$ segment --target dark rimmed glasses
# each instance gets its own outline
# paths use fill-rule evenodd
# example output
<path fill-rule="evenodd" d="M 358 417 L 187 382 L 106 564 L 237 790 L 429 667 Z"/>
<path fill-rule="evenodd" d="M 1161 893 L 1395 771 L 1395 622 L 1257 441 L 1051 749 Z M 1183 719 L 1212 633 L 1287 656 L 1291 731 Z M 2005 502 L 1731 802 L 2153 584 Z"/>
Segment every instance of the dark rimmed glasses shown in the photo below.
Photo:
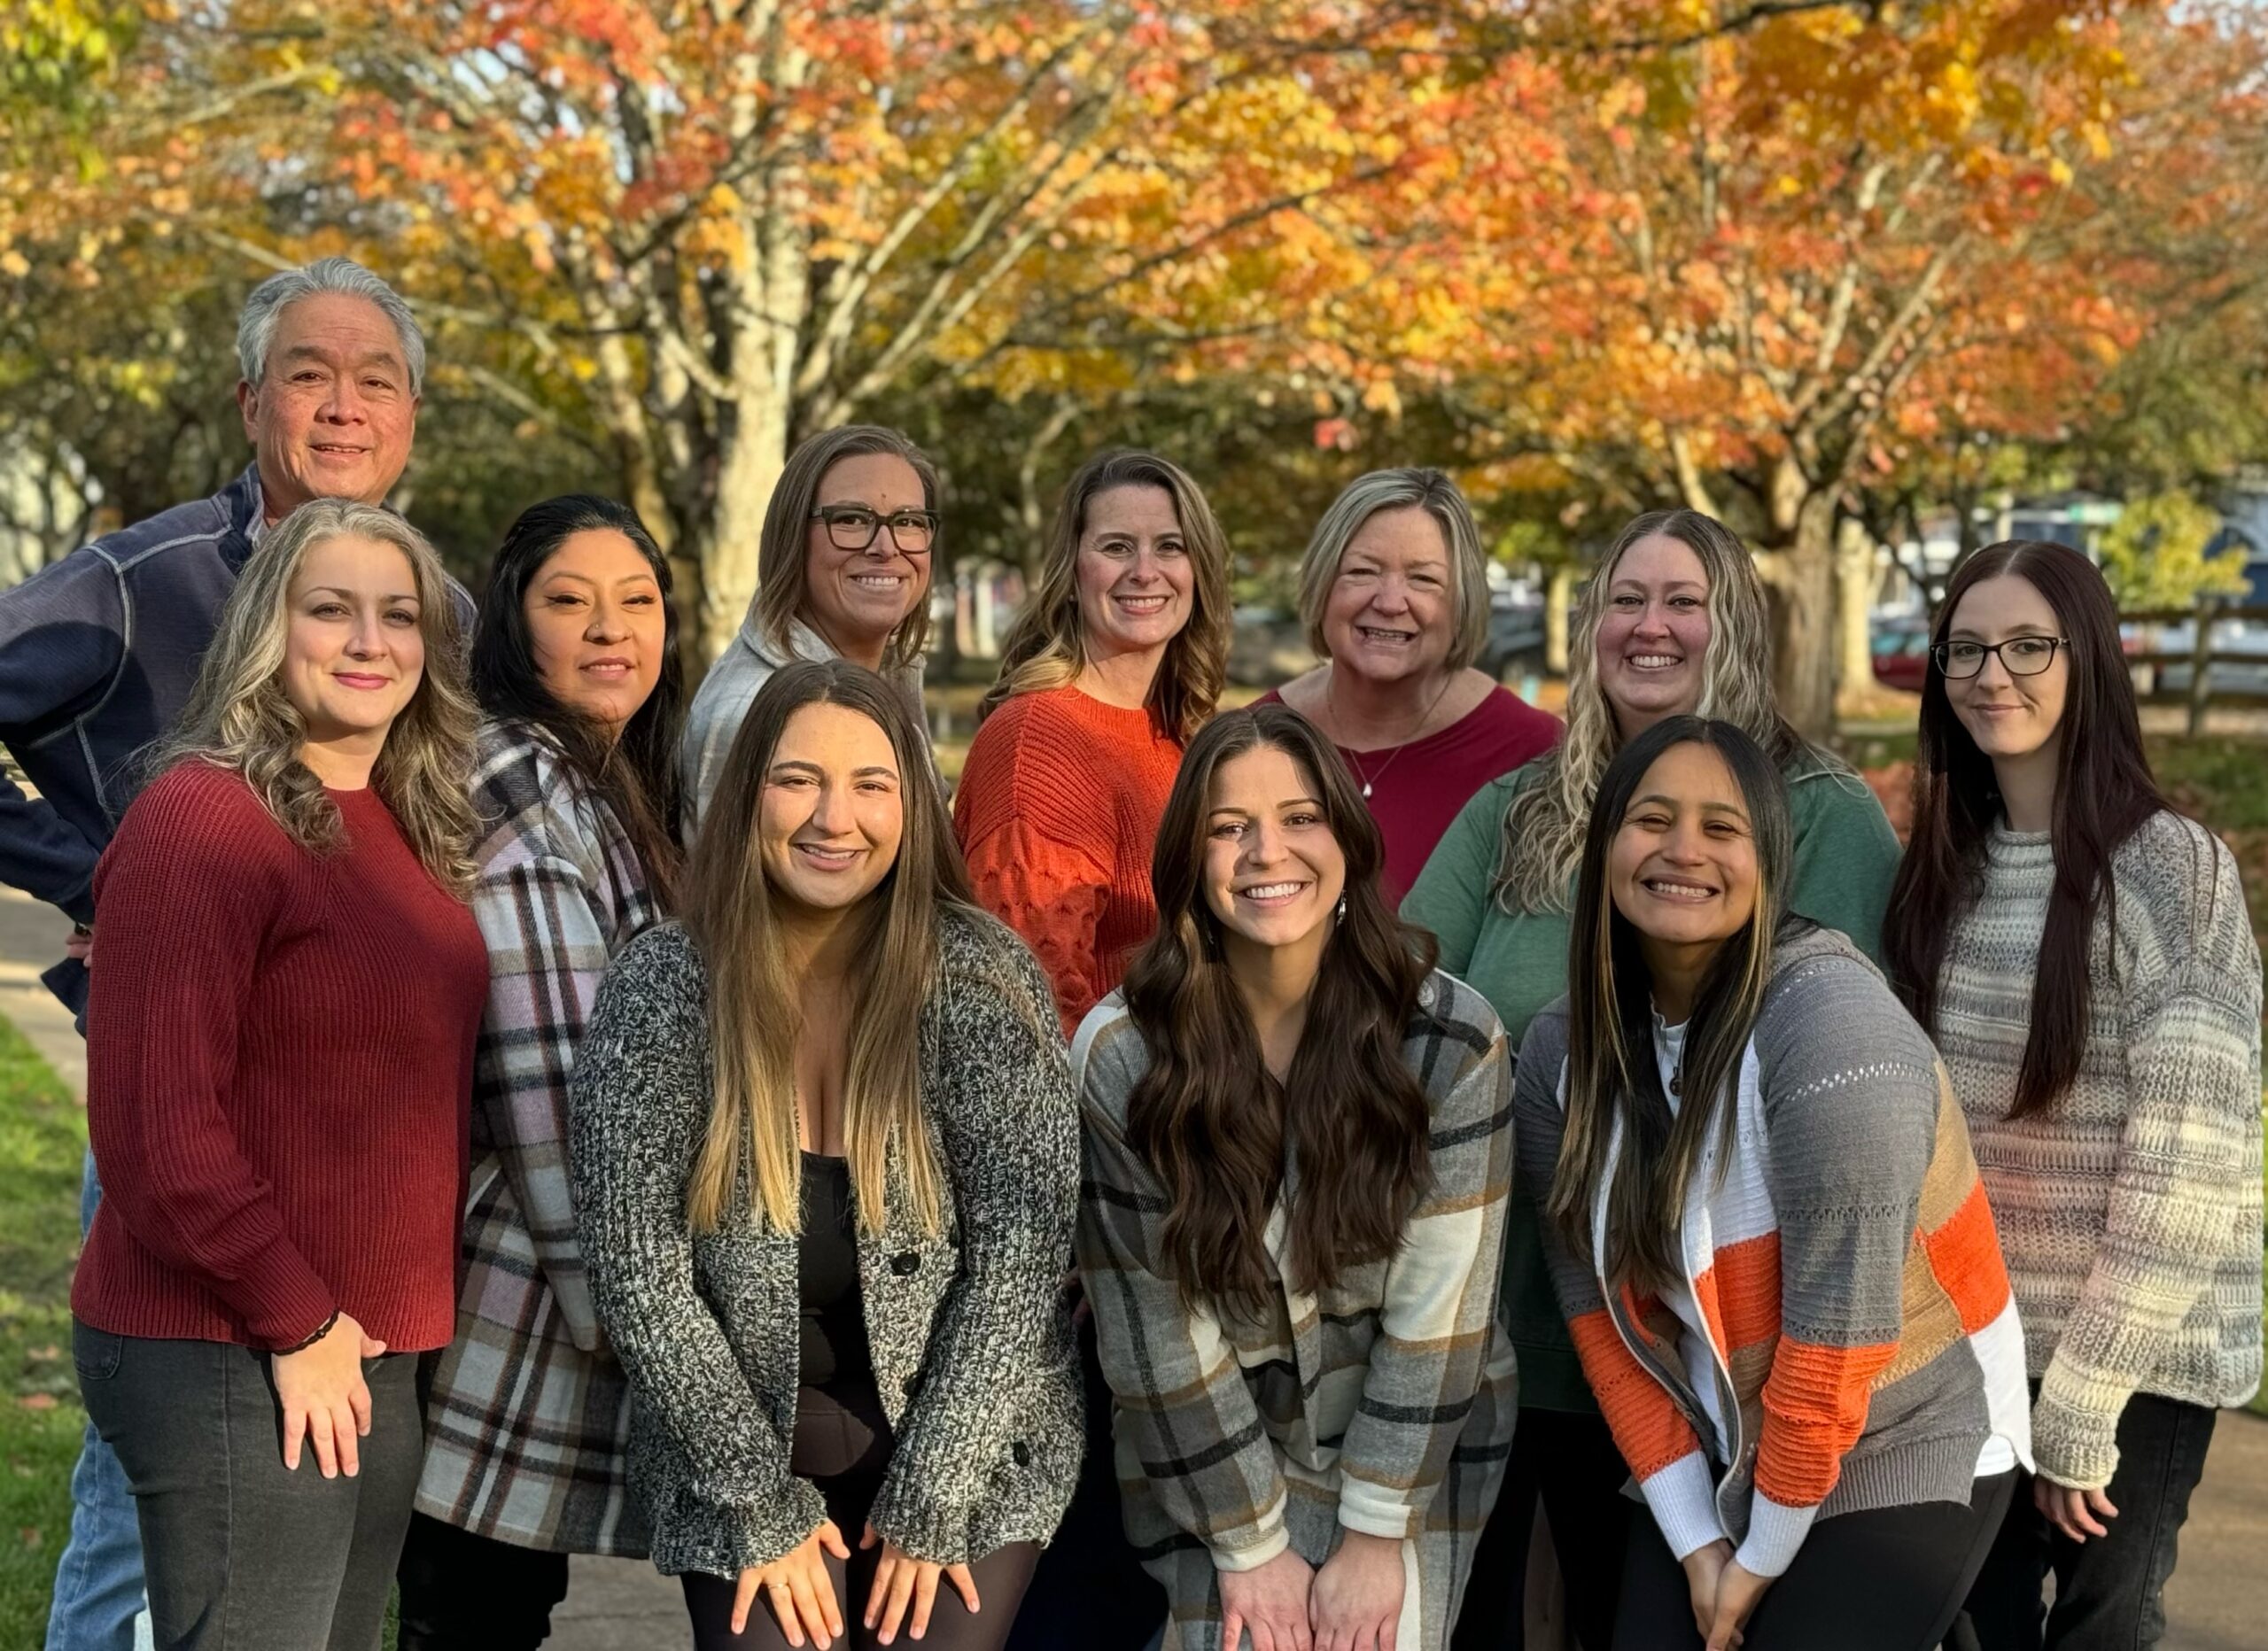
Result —
<path fill-rule="evenodd" d="M 2057 648 L 2070 646 L 2066 639 L 2046 636 L 2017 636 L 1992 646 L 1972 641 L 1953 641 L 1935 645 L 1930 650 L 1931 656 L 1946 679 L 1970 679 L 1980 673 L 1988 656 L 1998 655 L 2006 671 L 2012 677 L 2030 677 L 2043 673 L 2052 665 Z"/>
<path fill-rule="evenodd" d="M 867 549 L 885 525 L 894 546 L 901 554 L 926 554 L 933 546 L 941 522 L 938 515 L 926 510 L 901 510 L 885 517 L 869 508 L 846 504 L 821 507 L 812 511 L 812 519 L 824 523 L 831 543 L 843 551 L 858 552 Z"/>

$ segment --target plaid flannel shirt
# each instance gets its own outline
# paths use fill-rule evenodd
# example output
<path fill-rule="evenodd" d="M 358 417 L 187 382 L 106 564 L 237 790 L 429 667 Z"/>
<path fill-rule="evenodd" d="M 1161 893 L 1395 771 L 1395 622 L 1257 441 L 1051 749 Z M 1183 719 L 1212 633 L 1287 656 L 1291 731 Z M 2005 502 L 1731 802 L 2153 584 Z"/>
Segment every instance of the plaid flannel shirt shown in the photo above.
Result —
<path fill-rule="evenodd" d="M 659 916 L 636 849 L 610 807 L 576 787 L 554 746 L 521 723 L 490 723 L 482 727 L 473 794 L 485 827 L 472 908 L 490 953 L 491 987 L 477 1058 L 462 1283 L 455 1340 L 439 1360 L 427 1407 L 427 1451 L 416 1502 L 420 1511 L 474 1533 L 547 1551 L 642 1556 L 648 1547 L 645 1518 L 627 1492 L 625 1457 L 631 1407 L 625 1378 L 601 1337 L 579 1245 L 567 1159 L 569 1081 L 600 980 L 612 954 Z"/>
<path fill-rule="evenodd" d="M 1126 1104 L 1148 1064 L 1142 1037 L 1115 992 L 1083 1024 L 1073 1054 L 1081 1086 L 1086 1162 L 1077 1249 L 1106 1373 L 1115 1395 L 1116 1462 L 1129 1539 L 1169 1594 L 1177 1645 L 1184 1651 L 1213 1651 L 1221 1639 L 1217 1571 L 1254 1569 L 1289 1547 L 1319 1565 L 1346 1529 L 1402 1541 L 1411 1581 L 1396 1634 L 1402 1651 L 1437 1651 L 1447 1645 L 1476 1543 L 1503 1476 L 1516 1417 L 1513 1357 L 1495 1314 L 1506 1200 L 1512 1174 L 1511 1056 L 1494 1012 L 1472 989 L 1438 972 L 1425 984 L 1402 1050 L 1431 1106 L 1431 1186 L 1410 1215 L 1401 1247 L 1391 1258 L 1353 1268 L 1320 1294 L 1301 1294 L 1284 1280 L 1286 1200 L 1297 1194 L 1294 1166 L 1266 1231 L 1283 1289 L 1258 1323 L 1187 1306 L 1163 1250 L 1168 1199 L 1150 1167 L 1126 1142 Z"/>

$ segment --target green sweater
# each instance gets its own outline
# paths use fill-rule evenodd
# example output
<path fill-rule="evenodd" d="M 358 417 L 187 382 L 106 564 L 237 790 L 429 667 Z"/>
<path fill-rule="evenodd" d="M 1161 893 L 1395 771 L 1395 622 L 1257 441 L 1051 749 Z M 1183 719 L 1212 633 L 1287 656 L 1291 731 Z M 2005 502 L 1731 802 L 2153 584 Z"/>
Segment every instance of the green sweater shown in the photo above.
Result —
<path fill-rule="evenodd" d="M 1565 992 L 1571 919 L 1565 911 L 1506 913 L 1492 895 L 1503 838 L 1502 823 L 1513 795 L 1537 775 L 1542 759 L 1484 786 L 1450 826 L 1401 908 L 1403 918 L 1433 932 L 1441 943 L 1439 967 L 1466 981 L 1489 1000 L 1516 1049 L 1533 1018 Z M 1858 778 L 1805 757 L 1787 772 L 1796 844 L 1792 905 L 1799 912 L 1846 934 L 1870 957 L 1879 960 L 1881 923 L 1899 857 L 1899 842 L 1878 802 Z M 1502 1313 L 1519 1361 L 1520 1402 L 1524 1407 L 1585 1412 L 1596 1410 L 1545 1270 L 1534 1205 L 1516 1186 L 1507 1223 Z"/>

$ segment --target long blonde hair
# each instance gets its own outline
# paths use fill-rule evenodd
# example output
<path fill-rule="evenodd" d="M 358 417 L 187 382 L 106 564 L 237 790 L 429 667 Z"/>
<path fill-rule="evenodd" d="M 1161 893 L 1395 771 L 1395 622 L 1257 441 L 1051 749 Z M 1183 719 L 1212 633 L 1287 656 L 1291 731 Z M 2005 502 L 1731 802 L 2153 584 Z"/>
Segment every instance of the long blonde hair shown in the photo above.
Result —
<path fill-rule="evenodd" d="M 1692 550 L 1705 570 L 1709 630 L 1697 716 L 1733 724 L 1783 770 L 1807 748 L 1830 765 L 1834 759 L 1807 745 L 1779 712 L 1771 678 L 1769 627 L 1765 595 L 1749 550 L 1731 531 L 1705 514 L 1682 509 L 1642 513 L 1622 529 L 1581 594 L 1571 630 L 1565 735 L 1507 806 L 1494 896 L 1505 913 L 1567 911 L 1588 822 L 1602 777 L 1624 742 L 1600 681 L 1596 645 L 1619 561 L 1635 545 L 1658 533 L 1675 539 Z"/>
<path fill-rule="evenodd" d="M 1078 607 L 1077 557 L 1091 501 L 1103 492 L 1124 485 L 1152 486 L 1168 492 L 1187 546 L 1193 577 L 1192 611 L 1184 629 L 1169 644 L 1146 701 L 1153 721 L 1161 731 L 1185 740 L 1209 717 L 1225 685 L 1231 627 L 1226 538 L 1198 484 L 1180 468 L 1154 453 L 1111 449 L 1089 459 L 1068 482 L 1048 531 L 1039 581 L 1015 619 L 1004 643 L 998 678 L 979 706 L 980 722 L 1015 694 L 1059 687 L 1076 680 L 1088 663 Z"/>
<path fill-rule="evenodd" d="M 920 1100 L 920 1019 L 938 967 L 940 922 L 952 911 L 983 924 L 938 787 L 931 780 L 927 741 L 905 697 L 873 672 L 840 660 L 790 663 L 760 689 L 729 750 L 706 818 L 716 822 L 698 834 L 687 875 L 682 921 L 706 965 L 716 1086 L 704 1138 L 687 1182 L 685 1212 L 694 1231 L 716 1231 L 732 1211 L 745 1166 L 756 1213 L 778 1232 L 800 1231 L 800 1167 L 794 1059 L 801 1032 L 798 983 L 793 979 L 755 824 L 775 748 L 790 717 L 810 704 L 838 705 L 866 716 L 888 734 L 900 773 L 905 824 L 895 864 L 850 919 L 864 926 L 854 951 L 844 1089 L 844 1144 L 862 1232 L 879 1232 L 895 1205 L 931 1236 L 944 1227 L 944 1180 Z"/>
<path fill-rule="evenodd" d="M 148 768 L 152 775 L 187 759 L 239 771 L 285 834 L 311 853 L 338 848 L 344 830 L 338 810 L 299 755 L 307 737 L 306 724 L 282 688 L 291 583 L 308 554 L 325 542 L 351 536 L 400 549 L 411 569 L 424 655 L 419 684 L 387 732 L 369 780 L 418 857 L 437 881 L 462 896 L 477 875 L 470 848 L 478 824 L 470 794 L 478 709 L 468 686 L 465 644 L 452 589 L 436 553 L 415 527 L 381 506 L 320 498 L 303 504 L 265 535 L 239 573 L 175 733 L 159 748 Z"/>

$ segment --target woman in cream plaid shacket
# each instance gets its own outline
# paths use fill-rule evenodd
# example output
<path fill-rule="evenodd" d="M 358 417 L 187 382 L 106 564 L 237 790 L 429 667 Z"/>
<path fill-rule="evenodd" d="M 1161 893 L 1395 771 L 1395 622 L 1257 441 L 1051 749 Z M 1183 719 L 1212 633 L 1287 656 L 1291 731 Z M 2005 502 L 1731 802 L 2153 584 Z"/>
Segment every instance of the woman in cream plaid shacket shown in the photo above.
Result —
<path fill-rule="evenodd" d="M 1243 964 L 1277 971 L 1323 926 L 1327 962 L 1302 953 L 1311 976 L 1299 1043 L 1328 1042 L 1331 1066 L 1378 1058 L 1359 998 L 1329 997 L 1322 969 L 1371 984 L 1365 946 L 1423 944 L 1378 903 L 1379 837 L 1337 756 L 1294 711 L 1270 705 L 1219 717 L 1193 744 L 1159 835 L 1160 937 L 1122 988 L 1089 1014 L 1073 1047 L 1084 1125 L 1085 1177 L 1078 1250 L 1105 1370 L 1116 1397 L 1116 1460 L 1129 1538 L 1168 1593 L 1177 1651 L 1225 1650 L 1223 1573 L 1254 1573 L 1288 1551 L 1316 1569 L 1311 1594 L 1320 1610 L 1327 1563 L 1358 1534 L 1401 1545 L 1401 1605 L 1390 1622 L 1402 1651 L 1435 1651 L 1446 1645 L 1480 1531 L 1501 1478 L 1514 1423 L 1512 1358 L 1493 1314 L 1511 1160 L 1510 1050 L 1486 1001 L 1449 975 L 1418 972 L 1410 1012 L 1382 1058 L 1399 1061 L 1425 1106 L 1425 1167 L 1397 1238 L 1377 1259 L 1343 1264 L 1320 1286 L 1301 1288 L 1296 1107 L 1318 1105 L 1327 1083 L 1295 1084 L 1324 1066 L 1285 1065 L 1283 1167 L 1263 1235 L 1265 1294 L 1239 1307 L 1215 1302 L 1176 1265 L 1171 1181 L 1143 1152 L 1139 1096 L 1161 1023 L 1138 1023 L 1149 965 L 1189 936 L 1236 981 Z M 1172 862 L 1200 830 L 1210 876 L 1234 859 L 1233 888 L 1301 885 L 1301 893 L 1251 924 L 1239 893 L 1225 922 L 1184 888 L 1198 874 Z M 1280 756 L 1279 782 L 1310 794 L 1273 819 L 1222 813 L 1250 764 Z M 1378 1125 L 1345 1119 L 1340 1136 Z"/>

